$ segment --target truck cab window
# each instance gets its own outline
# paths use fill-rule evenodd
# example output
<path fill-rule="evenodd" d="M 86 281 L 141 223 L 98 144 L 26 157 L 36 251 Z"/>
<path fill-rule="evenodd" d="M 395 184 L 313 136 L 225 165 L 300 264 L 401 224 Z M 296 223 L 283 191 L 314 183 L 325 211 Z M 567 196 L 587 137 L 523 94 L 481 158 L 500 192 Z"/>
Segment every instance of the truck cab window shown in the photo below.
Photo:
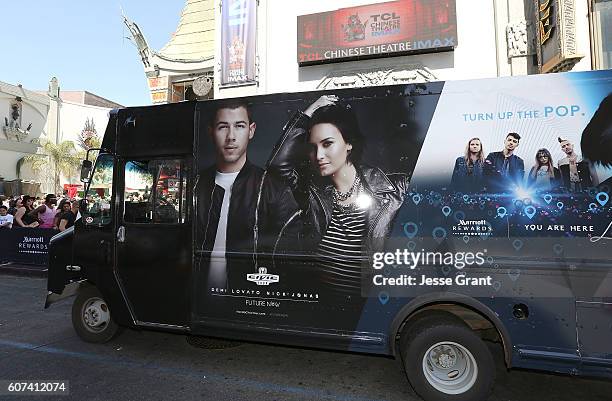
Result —
<path fill-rule="evenodd" d="M 185 180 L 184 167 L 180 160 L 135 160 L 126 162 L 125 169 L 124 214 L 124 222 L 128 223 L 169 224 L 176 224 L 185 222 Z"/>
<path fill-rule="evenodd" d="M 112 219 L 111 207 L 112 203 L 113 177 L 113 168 L 114 160 L 111 155 L 103 154 L 98 157 L 96 164 L 86 196 L 87 201 L 85 210 L 81 210 L 87 224 L 102 225 L 108 224 Z"/>

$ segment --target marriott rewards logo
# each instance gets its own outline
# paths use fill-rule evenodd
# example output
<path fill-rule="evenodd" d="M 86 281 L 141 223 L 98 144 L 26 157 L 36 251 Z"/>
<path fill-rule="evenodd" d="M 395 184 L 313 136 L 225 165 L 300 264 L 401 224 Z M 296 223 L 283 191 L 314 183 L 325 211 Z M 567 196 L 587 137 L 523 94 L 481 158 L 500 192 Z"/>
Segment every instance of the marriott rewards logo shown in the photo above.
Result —
<path fill-rule="evenodd" d="M 267 273 L 267 267 L 260 267 L 257 273 L 247 274 L 247 280 L 255 283 L 259 286 L 266 286 L 272 283 L 279 283 L 279 276 L 277 275 Z"/>

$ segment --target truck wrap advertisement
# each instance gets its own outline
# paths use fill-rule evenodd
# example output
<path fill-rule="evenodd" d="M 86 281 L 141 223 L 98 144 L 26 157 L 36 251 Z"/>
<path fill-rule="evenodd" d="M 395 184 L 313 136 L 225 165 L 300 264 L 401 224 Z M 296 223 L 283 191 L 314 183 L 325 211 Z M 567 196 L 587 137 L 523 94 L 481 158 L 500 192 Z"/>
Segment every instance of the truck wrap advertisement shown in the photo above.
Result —
<path fill-rule="evenodd" d="M 612 177 L 612 75 L 611 71 L 357 89 L 200 103 L 196 221 L 195 320 L 208 318 L 368 333 L 382 330 L 408 299 L 431 291 L 462 293 L 477 297 L 576 297 L 612 299 L 612 280 L 604 267 L 609 259 Z M 587 271 L 590 280 L 579 279 Z"/>

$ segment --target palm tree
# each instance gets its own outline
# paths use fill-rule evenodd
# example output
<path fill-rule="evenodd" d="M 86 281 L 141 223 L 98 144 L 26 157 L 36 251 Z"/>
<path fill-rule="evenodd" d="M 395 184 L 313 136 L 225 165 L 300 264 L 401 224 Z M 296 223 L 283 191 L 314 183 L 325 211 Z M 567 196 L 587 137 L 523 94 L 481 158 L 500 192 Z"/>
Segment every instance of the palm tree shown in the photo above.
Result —
<path fill-rule="evenodd" d="M 17 177 L 19 178 L 21 174 L 21 167 L 25 164 L 30 166 L 34 172 L 38 173 L 46 170 L 52 172 L 54 181 L 54 185 L 56 193 L 61 193 L 60 178 L 62 174 L 67 177 L 73 176 L 80 166 L 80 159 L 77 154 L 73 141 L 64 141 L 58 144 L 43 139 L 41 148 L 38 154 L 27 155 L 18 161 L 16 168 Z"/>

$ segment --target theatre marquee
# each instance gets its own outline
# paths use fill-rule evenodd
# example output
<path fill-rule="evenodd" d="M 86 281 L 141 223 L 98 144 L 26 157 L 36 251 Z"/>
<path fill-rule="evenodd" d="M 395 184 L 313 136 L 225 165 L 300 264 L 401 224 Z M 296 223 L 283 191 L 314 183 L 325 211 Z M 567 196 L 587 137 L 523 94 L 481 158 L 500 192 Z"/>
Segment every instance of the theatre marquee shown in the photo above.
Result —
<path fill-rule="evenodd" d="M 457 30 L 455 0 L 399 0 L 390 2 L 346 8 L 320 13 L 298 16 L 298 64 L 304 65 L 364 58 L 384 57 L 404 54 L 433 52 L 453 50 L 457 43 Z"/>

